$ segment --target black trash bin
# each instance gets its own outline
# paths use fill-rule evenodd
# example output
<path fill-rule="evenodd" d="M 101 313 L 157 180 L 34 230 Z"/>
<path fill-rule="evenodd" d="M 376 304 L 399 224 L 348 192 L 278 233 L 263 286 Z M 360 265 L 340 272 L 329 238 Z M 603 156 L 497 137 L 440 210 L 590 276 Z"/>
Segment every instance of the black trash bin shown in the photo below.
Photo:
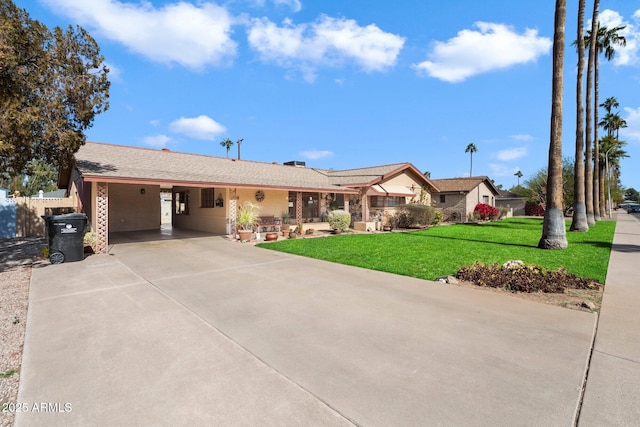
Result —
<path fill-rule="evenodd" d="M 49 249 L 49 259 L 52 264 L 57 264 L 65 262 L 69 262 L 80 261 L 84 259 L 84 242 L 83 242 L 87 220 L 87 215 L 74 213 L 73 214 L 57 215 L 49 215 L 43 216 L 45 223 L 45 232 Z"/>

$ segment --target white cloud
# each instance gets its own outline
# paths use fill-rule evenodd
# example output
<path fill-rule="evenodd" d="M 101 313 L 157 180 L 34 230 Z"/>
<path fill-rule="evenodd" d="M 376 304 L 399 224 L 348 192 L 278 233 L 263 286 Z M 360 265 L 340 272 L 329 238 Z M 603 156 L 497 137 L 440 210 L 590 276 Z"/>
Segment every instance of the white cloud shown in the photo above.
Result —
<path fill-rule="evenodd" d="M 626 46 L 612 46 L 615 50 L 615 55 L 613 59 L 613 64 L 617 66 L 626 65 L 633 65 L 638 63 L 640 47 L 640 28 L 630 22 L 625 22 L 622 16 L 616 11 L 606 9 L 599 14 L 599 20 L 600 24 L 610 29 L 619 26 L 626 26 L 620 31 L 620 35 L 624 36 L 626 40 Z M 636 20 L 640 20 L 640 9 L 632 16 Z"/>
<path fill-rule="evenodd" d="M 290 7 L 294 12 L 298 12 L 302 9 L 302 5 L 300 0 L 270 0 L 276 5 L 281 5 Z M 255 6 L 264 7 L 267 2 L 266 0 L 254 0 L 253 2 Z"/>
<path fill-rule="evenodd" d="M 488 164 L 491 171 L 491 177 L 506 176 L 513 176 L 521 168 L 515 167 L 505 165 L 497 164 Z"/>
<path fill-rule="evenodd" d="M 113 64 L 106 61 L 105 60 L 104 64 L 108 69 L 109 70 L 108 75 L 109 80 L 112 82 L 121 82 L 122 80 L 122 73 L 121 69 L 117 67 Z"/>
<path fill-rule="evenodd" d="M 339 66 L 351 61 L 367 72 L 380 71 L 393 67 L 404 44 L 404 38 L 390 33 L 384 32 L 374 24 L 363 27 L 358 25 L 355 20 L 334 18 L 323 15 L 315 23 L 295 25 L 289 18 L 283 22 L 282 26 L 278 26 L 267 18 L 253 19 L 248 32 L 249 45 L 259 53 L 262 61 L 273 62 L 283 67 L 301 71 L 309 82 L 315 78 L 317 68 L 325 66 Z"/>
<path fill-rule="evenodd" d="M 326 150 L 318 150 L 314 149 L 312 150 L 304 151 L 300 152 L 300 155 L 308 159 L 316 160 L 318 159 L 325 158 L 333 156 L 334 153 L 330 151 Z"/>
<path fill-rule="evenodd" d="M 213 140 L 218 136 L 226 131 L 225 127 L 209 117 L 204 115 L 193 118 L 189 118 L 181 117 L 180 119 L 173 121 L 170 125 L 170 132 L 182 134 L 195 139 L 209 140 Z"/>
<path fill-rule="evenodd" d="M 461 82 L 475 75 L 534 61 L 539 57 L 548 53 L 552 46 L 552 41 L 548 38 L 538 36 L 538 31 L 533 29 L 526 29 L 523 34 L 517 34 L 511 27 L 501 24 L 482 22 L 475 22 L 478 31 L 470 30 L 463 30 L 458 32 L 457 36 L 445 42 L 435 42 L 432 52 L 428 55 L 429 60 L 413 65 L 419 74 L 424 74 L 451 83 Z"/>
<path fill-rule="evenodd" d="M 502 161 L 510 161 L 518 159 L 524 157 L 529 153 L 525 147 L 518 147 L 510 149 L 498 151 L 496 155 L 497 158 Z"/>
<path fill-rule="evenodd" d="M 298 0 L 273 0 L 276 5 L 282 5 L 289 6 L 294 12 L 298 12 L 302 9 L 302 5 L 300 1 Z"/>
<path fill-rule="evenodd" d="M 531 135 L 525 134 L 513 134 L 515 135 L 511 135 L 510 138 L 517 141 L 531 141 L 534 139 Z"/>
<path fill-rule="evenodd" d="M 620 129 L 620 139 L 629 142 L 640 142 L 640 107 L 635 109 L 633 108 L 625 107 L 624 110 L 627 114 L 625 120 L 628 127 Z"/>
<path fill-rule="evenodd" d="M 236 43 L 230 39 L 232 19 L 226 9 L 210 2 L 198 2 L 198 6 L 185 2 L 170 3 L 160 7 L 154 7 L 149 1 L 137 4 L 111 0 L 42 0 L 54 10 L 72 17 L 81 25 L 93 27 L 103 36 L 127 46 L 131 50 L 154 61 L 166 63 L 177 63 L 189 68 L 199 69 L 208 64 L 218 65 L 236 54 Z"/>
<path fill-rule="evenodd" d="M 171 142 L 173 140 L 170 137 L 162 134 L 157 135 L 153 136 L 148 136 L 143 138 L 143 142 L 148 145 L 159 148 L 163 148 L 166 147 L 167 143 Z"/>

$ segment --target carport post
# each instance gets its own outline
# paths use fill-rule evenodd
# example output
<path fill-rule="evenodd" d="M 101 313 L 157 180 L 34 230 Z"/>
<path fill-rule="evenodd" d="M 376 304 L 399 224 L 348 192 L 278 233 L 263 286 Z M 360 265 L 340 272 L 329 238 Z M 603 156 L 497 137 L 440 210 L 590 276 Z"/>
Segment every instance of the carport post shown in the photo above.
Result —
<path fill-rule="evenodd" d="M 95 214 L 96 218 L 95 226 L 96 238 L 96 253 L 106 254 L 108 250 L 108 227 L 109 221 L 108 214 L 109 216 L 108 207 L 108 183 L 102 182 L 98 182 L 96 185 L 96 210 Z"/>
<path fill-rule="evenodd" d="M 302 192 L 297 192 L 296 195 L 296 224 L 298 224 L 302 223 L 303 211 L 303 199 Z"/>

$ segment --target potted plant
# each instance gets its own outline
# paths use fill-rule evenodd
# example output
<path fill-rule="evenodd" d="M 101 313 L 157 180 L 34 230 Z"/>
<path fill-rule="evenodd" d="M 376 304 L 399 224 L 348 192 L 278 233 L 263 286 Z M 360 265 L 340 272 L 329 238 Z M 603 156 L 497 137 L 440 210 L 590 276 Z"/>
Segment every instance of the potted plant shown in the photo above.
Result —
<path fill-rule="evenodd" d="M 246 241 L 251 240 L 251 236 L 253 232 L 253 228 L 258 225 L 259 206 L 247 201 L 243 205 L 238 208 L 236 219 L 236 224 L 238 228 L 238 233 L 240 241 Z"/>
<path fill-rule="evenodd" d="M 289 233 L 290 229 L 290 215 L 288 211 L 284 211 L 281 216 L 282 216 L 282 224 L 281 229 L 283 237 L 287 237 Z"/>
<path fill-rule="evenodd" d="M 328 215 L 328 221 L 331 228 L 335 234 L 341 233 L 347 230 L 350 224 L 351 220 L 351 214 L 343 210 L 333 210 Z"/>

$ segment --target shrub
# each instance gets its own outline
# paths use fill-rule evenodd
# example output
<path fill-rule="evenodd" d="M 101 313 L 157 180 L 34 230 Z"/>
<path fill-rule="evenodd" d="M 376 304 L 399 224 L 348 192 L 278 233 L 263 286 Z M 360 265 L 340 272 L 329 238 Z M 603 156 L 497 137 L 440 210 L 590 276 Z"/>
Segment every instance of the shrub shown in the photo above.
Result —
<path fill-rule="evenodd" d="M 529 201 L 528 200 L 525 204 L 525 215 L 530 216 L 544 216 L 545 210 L 540 204 Z"/>
<path fill-rule="evenodd" d="M 497 264 L 487 265 L 475 262 L 472 266 L 462 267 L 456 274 L 456 278 L 471 282 L 478 286 L 500 288 L 513 292 L 521 292 L 530 293 L 534 292 L 553 293 L 563 293 L 567 289 L 598 289 L 598 283 L 590 279 L 580 278 L 573 274 L 568 272 L 563 268 L 556 271 L 546 270 L 542 267 L 534 265 L 516 264 L 501 267 Z"/>
<path fill-rule="evenodd" d="M 492 206 L 482 203 L 478 203 L 474 209 L 474 214 L 478 214 L 481 220 L 494 220 L 498 218 L 499 214 L 498 209 Z"/>
<path fill-rule="evenodd" d="M 419 204 L 405 204 L 397 207 L 394 217 L 396 226 L 400 228 L 409 228 L 420 225 L 425 226 L 436 224 L 442 220 L 443 213 L 430 206 Z"/>
<path fill-rule="evenodd" d="M 434 218 L 432 222 L 432 225 L 436 225 L 442 222 L 444 215 L 442 211 L 436 210 L 435 213 Z"/>
<path fill-rule="evenodd" d="M 498 208 L 499 214 L 498 219 L 502 219 L 506 218 L 509 211 L 509 209 L 505 207 L 500 207 Z"/>
<path fill-rule="evenodd" d="M 339 229 L 343 231 L 347 230 L 351 223 L 351 214 L 343 210 L 334 210 L 330 212 L 329 211 L 327 221 L 328 219 L 329 224 L 332 229 Z"/>

